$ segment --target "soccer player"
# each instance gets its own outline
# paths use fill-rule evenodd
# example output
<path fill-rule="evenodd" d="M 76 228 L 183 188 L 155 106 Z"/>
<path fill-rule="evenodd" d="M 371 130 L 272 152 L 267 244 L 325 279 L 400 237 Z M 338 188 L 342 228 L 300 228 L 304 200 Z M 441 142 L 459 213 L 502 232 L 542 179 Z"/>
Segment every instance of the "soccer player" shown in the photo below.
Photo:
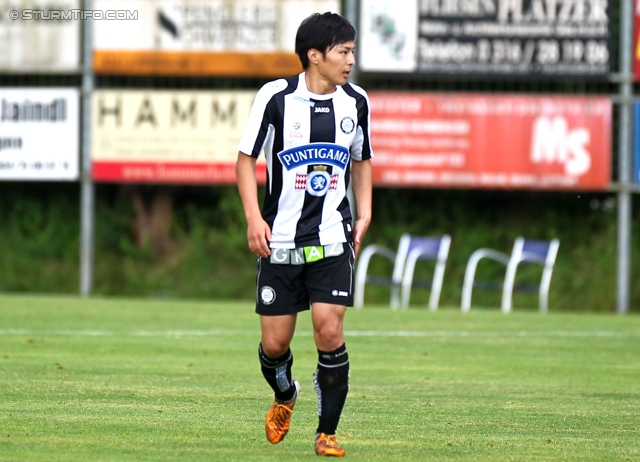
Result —
<path fill-rule="evenodd" d="M 315 13 L 299 24 L 294 47 L 304 70 L 301 74 L 267 83 L 257 92 L 239 148 L 236 170 L 238 187 L 248 226 L 248 246 L 257 257 L 257 276 L 256 311 L 260 316 L 261 336 L 259 359 L 263 376 L 274 392 L 275 400 L 267 415 L 265 423 L 267 441 L 273 444 L 281 442 L 289 430 L 292 412 L 300 391 L 300 383 L 292 378 L 293 355 L 290 348 L 296 325 L 297 314 L 310 308 L 318 359 L 314 382 L 318 398 L 319 421 L 315 437 L 315 452 L 320 456 L 344 457 L 345 451 L 338 445 L 335 435 L 349 388 L 349 358 L 344 339 L 343 322 L 347 306 L 353 306 L 354 260 L 370 223 L 372 194 L 369 99 L 364 90 L 347 82 L 355 62 L 354 56 L 356 31 L 346 19 L 335 13 Z M 263 149 L 267 165 L 266 193 L 261 211 L 258 202 L 256 171 L 256 160 Z M 351 181 L 358 218 L 353 222 L 347 191 Z"/>

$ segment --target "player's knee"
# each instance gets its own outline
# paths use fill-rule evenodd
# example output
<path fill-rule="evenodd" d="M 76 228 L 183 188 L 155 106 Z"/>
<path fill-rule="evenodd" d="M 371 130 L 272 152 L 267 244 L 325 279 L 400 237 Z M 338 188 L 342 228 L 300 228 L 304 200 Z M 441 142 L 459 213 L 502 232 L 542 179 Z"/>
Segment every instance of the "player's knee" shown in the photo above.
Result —
<path fill-rule="evenodd" d="M 264 354 L 270 358 L 276 358 L 280 357 L 286 353 L 289 349 L 289 344 L 278 339 L 262 339 L 261 343 Z"/>
<path fill-rule="evenodd" d="M 327 351 L 333 350 L 344 343 L 342 329 L 337 326 L 334 326 L 330 324 L 323 324 L 315 328 L 315 337 L 316 343 L 319 349 Z"/>

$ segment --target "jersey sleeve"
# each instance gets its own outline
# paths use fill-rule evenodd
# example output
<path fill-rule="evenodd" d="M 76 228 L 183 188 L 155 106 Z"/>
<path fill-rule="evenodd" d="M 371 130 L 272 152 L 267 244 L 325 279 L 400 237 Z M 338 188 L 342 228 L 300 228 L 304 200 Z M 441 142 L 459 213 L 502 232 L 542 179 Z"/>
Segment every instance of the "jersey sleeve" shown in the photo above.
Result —
<path fill-rule="evenodd" d="M 276 94 L 286 88 L 287 82 L 283 79 L 279 79 L 265 84 L 257 93 L 253 103 L 245 129 L 237 147 L 240 152 L 257 158 L 262 150 L 271 124 L 268 114 L 268 107 L 269 103 Z"/>
<path fill-rule="evenodd" d="M 358 123 L 357 124 L 355 137 L 350 149 L 351 159 L 358 161 L 367 160 L 374 157 L 370 142 L 370 102 L 367 94 L 363 89 L 356 85 L 351 85 L 359 96 L 357 100 Z"/>

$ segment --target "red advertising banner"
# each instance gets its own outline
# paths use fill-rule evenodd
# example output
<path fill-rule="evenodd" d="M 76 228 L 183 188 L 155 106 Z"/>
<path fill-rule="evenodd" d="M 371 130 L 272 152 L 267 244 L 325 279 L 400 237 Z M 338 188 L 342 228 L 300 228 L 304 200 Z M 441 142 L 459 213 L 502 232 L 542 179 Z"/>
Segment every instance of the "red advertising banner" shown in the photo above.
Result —
<path fill-rule="evenodd" d="M 429 94 L 389 92 L 370 92 L 371 112 L 371 140 L 375 155 L 372 165 L 375 186 L 487 188 L 563 190 L 607 190 L 611 180 L 611 100 L 605 97 L 544 96 L 505 94 Z"/>

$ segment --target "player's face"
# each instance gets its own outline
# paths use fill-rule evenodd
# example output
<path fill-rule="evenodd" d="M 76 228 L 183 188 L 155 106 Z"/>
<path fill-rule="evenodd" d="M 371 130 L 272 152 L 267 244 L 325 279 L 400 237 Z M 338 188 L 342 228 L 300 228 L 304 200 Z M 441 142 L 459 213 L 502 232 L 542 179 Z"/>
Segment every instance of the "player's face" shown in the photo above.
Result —
<path fill-rule="evenodd" d="M 319 64 L 319 70 L 321 75 L 333 85 L 343 85 L 347 83 L 350 74 L 355 63 L 354 50 L 355 52 L 355 44 L 352 42 L 346 42 L 335 46 L 326 52 L 324 57 Z"/>

